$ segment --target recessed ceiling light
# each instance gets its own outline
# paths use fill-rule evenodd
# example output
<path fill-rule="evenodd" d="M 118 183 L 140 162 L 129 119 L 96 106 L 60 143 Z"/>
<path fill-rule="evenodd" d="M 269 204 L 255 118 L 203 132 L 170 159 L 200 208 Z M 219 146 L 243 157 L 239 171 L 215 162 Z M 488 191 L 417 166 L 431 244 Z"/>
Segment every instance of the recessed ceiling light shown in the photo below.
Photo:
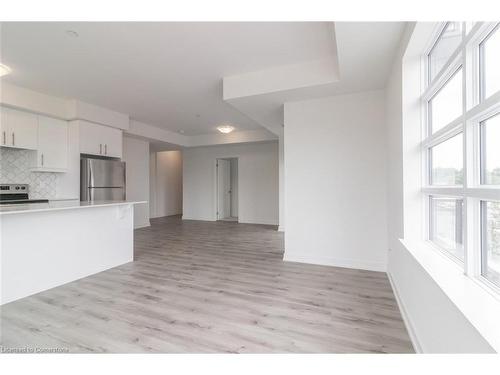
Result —
<path fill-rule="evenodd" d="M 232 132 L 235 128 L 233 126 L 227 125 L 221 125 L 223 126 L 218 126 L 217 129 L 219 131 L 222 133 L 226 134 Z"/>
<path fill-rule="evenodd" d="M 0 77 L 1 77 L 10 73 L 11 71 L 11 69 L 7 66 L 3 64 L 0 64 Z"/>
<path fill-rule="evenodd" d="M 73 30 L 66 30 L 66 34 L 71 37 L 76 38 L 80 35 L 75 31 Z"/>

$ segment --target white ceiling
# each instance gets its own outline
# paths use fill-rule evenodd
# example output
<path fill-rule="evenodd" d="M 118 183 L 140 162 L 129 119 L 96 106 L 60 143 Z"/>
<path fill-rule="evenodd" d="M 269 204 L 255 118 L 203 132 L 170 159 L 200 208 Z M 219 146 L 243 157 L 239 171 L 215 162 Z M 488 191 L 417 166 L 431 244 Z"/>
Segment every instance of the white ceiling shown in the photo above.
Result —
<path fill-rule="evenodd" d="M 279 90 L 271 90 L 267 93 L 237 97 L 227 100 L 237 109 L 275 133 L 278 134 L 283 122 L 283 103 L 369 90 L 384 89 L 405 25 L 405 22 L 335 22 L 335 31 L 339 76 L 337 80 L 333 80 L 325 74 L 325 82 L 332 81 L 324 84 L 313 82 L 309 85 L 303 85 L 295 89 Z"/>
<path fill-rule="evenodd" d="M 259 124 L 222 100 L 222 77 L 279 66 L 326 58 L 336 58 L 336 50 L 329 23 L 310 22 L 236 23 L 17 23 L 2 23 L 0 62 L 12 67 L 12 74 L 3 78 L 8 82 L 52 95 L 77 99 L 128 114 L 134 119 L 173 131 L 184 130 L 186 135 L 211 134 L 219 124 L 232 124 L 238 131 L 261 128 Z M 68 36 L 66 30 L 74 30 L 80 35 L 76 38 Z"/>

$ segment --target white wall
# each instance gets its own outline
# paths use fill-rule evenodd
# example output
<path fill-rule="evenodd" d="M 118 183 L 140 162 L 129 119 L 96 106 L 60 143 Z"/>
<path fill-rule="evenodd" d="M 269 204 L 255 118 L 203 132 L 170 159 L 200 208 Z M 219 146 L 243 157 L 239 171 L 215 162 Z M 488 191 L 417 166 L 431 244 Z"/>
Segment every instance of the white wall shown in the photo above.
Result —
<path fill-rule="evenodd" d="M 156 152 L 152 151 L 150 144 L 149 164 L 150 194 L 149 192 L 150 200 L 149 205 L 150 213 L 148 217 L 153 218 L 157 217 L 156 212 L 156 156 Z"/>
<path fill-rule="evenodd" d="M 126 196 L 127 200 L 140 201 L 147 201 L 147 204 L 138 204 L 134 206 L 134 228 L 146 227 L 150 225 L 149 220 L 149 143 L 143 140 L 125 136 L 123 139 L 123 159 L 126 163 Z"/>
<path fill-rule="evenodd" d="M 0 103 L 17 108 L 66 120 L 75 120 L 79 119 L 127 130 L 129 127 L 129 116 L 106 108 L 83 102 L 76 99 L 70 99 L 53 96 L 14 85 L 6 82 L 2 82 L 2 90 L 0 90 Z"/>
<path fill-rule="evenodd" d="M 409 235 L 414 225 L 410 223 L 410 218 L 416 214 L 404 206 L 405 195 L 410 197 L 415 193 L 405 188 L 414 173 L 408 164 L 408 158 L 403 153 L 404 149 L 412 148 L 403 142 L 403 132 L 407 139 L 411 129 L 403 130 L 403 86 L 408 89 L 411 84 L 408 71 L 403 85 L 402 57 L 413 29 L 411 26 L 404 36 L 386 88 L 386 103 L 388 146 L 388 238 L 389 242 L 388 273 L 399 300 L 402 312 L 417 350 L 426 353 L 458 353 L 491 352 L 492 348 L 488 344 L 440 288 L 424 269 L 400 242 L 399 239 Z M 407 224 L 403 224 L 405 215 L 409 218 Z M 415 80 L 415 86 L 419 81 L 419 71 Z M 403 160 L 407 160 L 403 171 Z M 414 67 L 420 69 L 418 63 Z"/>
<path fill-rule="evenodd" d="M 284 160 L 284 129 L 282 128 L 279 135 L 279 226 L 278 231 L 285 231 L 285 180 L 284 167 L 285 169 Z"/>
<path fill-rule="evenodd" d="M 231 192 L 231 211 L 230 215 L 233 217 L 238 217 L 238 159 L 230 159 L 230 171 L 231 188 L 230 186 Z"/>
<path fill-rule="evenodd" d="M 130 120 L 129 128 L 126 133 L 141 137 L 145 137 L 150 139 L 174 145 L 187 146 L 189 142 L 189 137 L 185 136 L 181 134 L 163 129 L 147 124 L 134 120 Z"/>
<path fill-rule="evenodd" d="M 278 225 L 278 142 L 259 143 L 190 148 L 184 150 L 184 158 L 183 162 L 184 180 L 183 218 L 188 219 L 212 221 L 216 219 L 216 158 L 238 158 L 238 172 L 239 222 Z"/>
<path fill-rule="evenodd" d="M 69 105 L 70 109 L 70 115 L 72 119 L 80 119 L 95 123 L 103 124 L 112 127 L 127 130 L 130 122 L 129 115 L 111 110 L 106 108 L 83 102 L 79 100 L 71 100 Z"/>
<path fill-rule="evenodd" d="M 47 115 L 66 120 L 74 118 L 71 115 L 70 101 L 66 99 L 45 94 L 21 87 L 2 81 L 2 87 L 0 91 L 0 103 L 13 107 Z"/>
<path fill-rule="evenodd" d="M 286 223 L 285 238 L 285 260 L 376 270 L 385 270 L 387 257 L 386 146 L 384 115 L 384 91 L 373 91 L 285 104 L 284 150 L 285 160 L 285 219 Z"/>
<path fill-rule="evenodd" d="M 151 190 L 154 195 L 152 198 L 151 217 L 161 217 L 182 214 L 182 202 L 183 198 L 182 189 L 182 151 L 164 151 L 160 152 L 151 152 L 151 180 L 153 186 Z"/>
<path fill-rule="evenodd" d="M 197 147 L 215 145 L 260 142 L 272 141 L 277 139 L 276 135 L 265 129 L 257 129 L 251 130 L 234 131 L 228 134 L 217 133 L 197 135 L 188 137 L 188 147 Z"/>

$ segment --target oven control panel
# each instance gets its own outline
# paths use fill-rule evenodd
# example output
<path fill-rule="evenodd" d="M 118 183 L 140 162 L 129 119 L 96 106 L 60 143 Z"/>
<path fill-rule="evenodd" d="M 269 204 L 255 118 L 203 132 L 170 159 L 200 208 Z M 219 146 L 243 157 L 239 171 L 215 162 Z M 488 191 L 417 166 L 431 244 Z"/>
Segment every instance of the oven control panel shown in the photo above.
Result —
<path fill-rule="evenodd" d="M 24 184 L 0 184 L 0 194 L 22 193 L 27 193 L 28 191 L 28 186 L 30 185 Z"/>

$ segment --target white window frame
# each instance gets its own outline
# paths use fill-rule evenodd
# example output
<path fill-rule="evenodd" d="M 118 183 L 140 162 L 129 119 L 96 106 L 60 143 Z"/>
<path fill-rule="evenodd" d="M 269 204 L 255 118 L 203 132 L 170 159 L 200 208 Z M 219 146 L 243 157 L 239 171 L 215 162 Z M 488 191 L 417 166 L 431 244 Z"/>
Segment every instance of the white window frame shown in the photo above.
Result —
<path fill-rule="evenodd" d="M 462 23 L 462 41 L 435 77 L 431 81 L 429 69 L 429 54 L 442 34 L 447 24 L 445 21 L 437 26 L 427 47 L 423 52 L 421 62 L 422 92 L 420 97 L 421 105 L 422 140 L 421 144 L 422 166 L 422 209 L 424 213 L 424 240 L 436 250 L 441 252 L 463 269 L 464 273 L 491 291 L 500 294 L 500 287 L 482 276 L 482 226 L 481 201 L 500 201 L 500 186 L 481 185 L 481 173 L 480 123 L 495 115 L 500 113 L 500 91 L 484 99 L 482 79 L 484 75 L 481 69 L 481 44 L 496 30 L 500 30 L 500 23 L 475 23 L 467 34 L 466 23 Z M 430 240 L 430 227 L 431 223 L 430 200 L 432 196 L 463 199 L 463 217 L 462 221 L 464 256 L 463 262 Z M 430 186 L 431 170 L 430 148 L 451 138 L 459 133 L 463 133 L 463 186 Z M 432 134 L 428 109 L 428 103 L 458 70 L 461 69 L 462 79 L 463 109 L 461 115 L 442 128 Z"/>
<path fill-rule="evenodd" d="M 479 101 L 483 101 L 485 99 L 484 82 L 485 77 L 484 74 L 483 56 L 484 52 L 484 48 L 483 46 L 486 41 L 496 32 L 500 30 L 500 23 L 498 23 L 495 27 L 491 28 L 486 36 L 483 38 L 479 44 L 479 80 L 480 84 L 479 97 Z"/>

